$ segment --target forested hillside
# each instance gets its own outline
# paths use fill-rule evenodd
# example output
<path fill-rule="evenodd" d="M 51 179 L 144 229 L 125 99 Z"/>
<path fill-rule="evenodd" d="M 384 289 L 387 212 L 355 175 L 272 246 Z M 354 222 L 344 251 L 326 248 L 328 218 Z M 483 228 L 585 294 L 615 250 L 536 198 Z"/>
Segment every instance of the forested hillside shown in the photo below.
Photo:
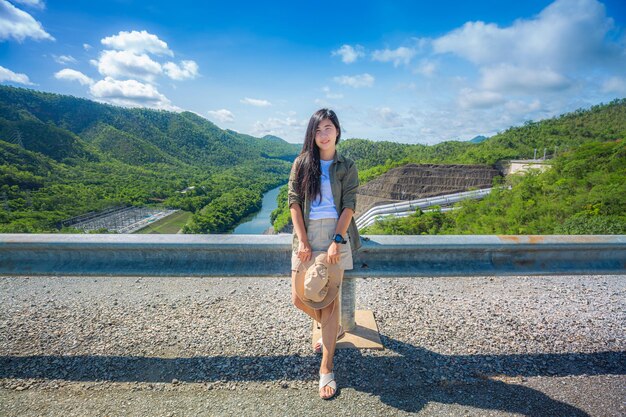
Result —
<path fill-rule="evenodd" d="M 511 187 L 498 189 L 482 200 L 464 201 L 452 212 L 418 212 L 408 218 L 383 220 L 363 231 L 372 234 L 626 234 L 626 100 L 622 99 L 586 110 L 581 110 L 550 120 L 528 123 L 521 127 L 513 128 L 466 149 L 455 157 L 457 161 L 491 163 L 501 159 L 530 157 L 534 148 L 548 148 L 551 157 L 556 150 L 552 168 L 542 173 L 537 171 L 523 176 L 508 176 L 505 183 Z M 385 171 L 392 163 L 369 169 L 369 172 Z"/>
<path fill-rule="evenodd" d="M 55 232 L 59 221 L 72 216 L 122 203 L 141 205 L 159 203 L 166 206 L 195 212 L 187 232 L 223 232 L 232 229 L 240 219 L 257 208 L 263 192 L 286 181 L 291 162 L 300 148 L 277 138 L 258 138 L 221 129 L 209 121 L 193 113 L 121 108 L 72 97 L 0 85 L 0 232 Z M 219 202 L 239 200 L 244 196 L 243 201 L 236 206 Z M 196 186 L 185 193 L 178 192 L 190 186 Z"/>
<path fill-rule="evenodd" d="M 537 171 L 521 176 L 509 176 L 506 181 L 511 188 L 498 188 L 483 200 L 467 200 L 459 204 L 456 210 L 449 212 L 436 211 L 423 213 L 419 211 L 407 218 L 383 220 L 368 228 L 363 232 L 376 234 L 626 234 L 626 140 L 619 139 L 614 141 L 585 143 L 565 153 L 554 160 L 552 168 L 542 173 Z"/>

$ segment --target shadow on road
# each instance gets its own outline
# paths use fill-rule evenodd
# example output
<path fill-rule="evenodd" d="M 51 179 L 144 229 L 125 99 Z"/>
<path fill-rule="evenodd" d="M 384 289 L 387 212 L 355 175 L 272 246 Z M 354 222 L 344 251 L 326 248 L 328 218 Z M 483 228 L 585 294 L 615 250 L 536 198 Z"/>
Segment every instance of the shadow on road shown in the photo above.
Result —
<path fill-rule="evenodd" d="M 539 391 L 510 381 L 514 377 L 596 375 L 626 375 L 626 352 L 569 353 L 565 354 L 467 355 L 443 355 L 381 335 L 384 346 L 398 355 L 392 356 L 378 356 L 351 349 L 337 351 L 336 372 L 340 387 L 350 388 L 376 396 L 384 403 L 404 411 L 417 412 L 430 402 L 465 405 L 471 407 L 532 415 L 557 415 L 582 416 L 587 414 L 578 408 L 553 399 Z M 185 382 L 238 381 L 268 381 L 297 379 L 300 375 L 310 375 L 311 380 L 316 377 L 319 364 L 319 356 L 223 356 L 180 358 L 113 356 L 52 356 L 0 356 L 0 378 L 36 378 L 75 381 L 146 382 L 170 382 L 174 379 Z"/>

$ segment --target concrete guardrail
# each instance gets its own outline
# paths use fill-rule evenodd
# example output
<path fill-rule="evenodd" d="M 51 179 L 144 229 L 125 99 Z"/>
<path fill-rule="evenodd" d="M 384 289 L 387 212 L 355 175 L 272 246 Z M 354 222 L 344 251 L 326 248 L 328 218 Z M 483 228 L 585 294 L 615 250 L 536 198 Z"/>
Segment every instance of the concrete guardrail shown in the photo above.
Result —
<path fill-rule="evenodd" d="M 437 205 L 442 206 L 450 205 L 468 199 L 481 199 L 488 195 L 493 188 L 482 189 L 467 191 L 419 199 L 379 205 L 375 206 L 358 216 L 355 220 L 358 230 L 372 225 L 377 220 L 387 216 L 397 214 L 404 215 L 408 215 L 415 212 L 417 208 L 423 209 Z"/>
<path fill-rule="evenodd" d="M 145 276 L 217 276 L 286 277 L 290 275 L 291 235 L 173 235 L 23 234 L 0 234 L 0 275 Z M 523 236 L 511 235 L 385 236 L 365 236 L 363 246 L 354 259 L 354 270 L 346 271 L 342 293 L 342 320 L 348 329 L 354 324 L 355 277 L 409 277 L 432 276 L 600 274 L 626 274 L 626 235 L 603 235 L 581 236 L 543 235 Z"/>

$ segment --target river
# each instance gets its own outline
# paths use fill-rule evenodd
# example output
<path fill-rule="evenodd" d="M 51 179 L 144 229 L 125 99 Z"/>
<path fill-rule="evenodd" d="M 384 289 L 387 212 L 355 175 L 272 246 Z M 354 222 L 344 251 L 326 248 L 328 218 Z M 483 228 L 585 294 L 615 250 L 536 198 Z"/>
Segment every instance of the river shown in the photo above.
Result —
<path fill-rule="evenodd" d="M 236 234 L 263 234 L 267 229 L 271 227 L 270 216 L 272 211 L 277 208 L 277 197 L 280 189 L 284 184 L 282 185 L 270 190 L 263 195 L 261 210 L 255 214 L 247 221 L 237 226 L 232 233 Z"/>

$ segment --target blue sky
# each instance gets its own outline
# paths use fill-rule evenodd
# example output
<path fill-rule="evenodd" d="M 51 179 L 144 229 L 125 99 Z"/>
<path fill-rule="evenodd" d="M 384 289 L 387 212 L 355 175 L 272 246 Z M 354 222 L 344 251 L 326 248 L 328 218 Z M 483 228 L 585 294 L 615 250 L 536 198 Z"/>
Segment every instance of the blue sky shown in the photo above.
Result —
<path fill-rule="evenodd" d="M 465 140 L 481 134 L 488 136 L 525 121 L 542 119 L 626 96 L 626 4 L 623 0 L 489 1 L 374 1 L 338 2 L 326 9 L 319 2 L 161 1 L 82 1 L 0 0 L 0 83 L 77 96 L 119 105 L 193 111 L 222 127 L 257 136 L 273 134 L 301 144 L 308 117 L 320 107 L 331 107 L 338 113 L 346 137 L 430 144 L 453 139 Z"/>

